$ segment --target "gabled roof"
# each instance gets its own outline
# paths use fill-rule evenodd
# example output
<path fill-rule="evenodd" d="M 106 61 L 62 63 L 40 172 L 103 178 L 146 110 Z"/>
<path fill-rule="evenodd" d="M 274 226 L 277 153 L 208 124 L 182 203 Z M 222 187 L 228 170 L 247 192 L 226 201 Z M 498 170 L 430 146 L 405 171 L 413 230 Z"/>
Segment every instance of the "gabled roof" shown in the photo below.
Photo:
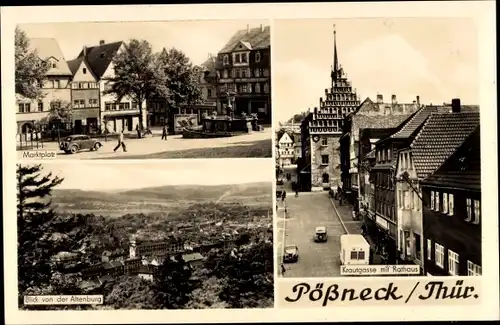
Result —
<path fill-rule="evenodd" d="M 78 70 L 82 61 L 83 61 L 83 57 L 81 57 L 76 59 L 67 61 L 67 63 L 72 74 L 74 76 Z"/>
<path fill-rule="evenodd" d="M 98 79 L 102 78 L 107 69 L 111 62 L 113 57 L 119 49 L 124 43 L 123 40 L 118 42 L 115 42 L 86 48 L 87 54 L 86 58 L 89 65 L 92 70 Z M 77 58 L 83 57 L 83 49 L 79 54 Z"/>
<path fill-rule="evenodd" d="M 228 53 L 232 52 L 234 48 L 239 42 L 248 43 L 253 50 L 258 49 L 270 48 L 270 26 L 266 26 L 262 28 L 260 27 L 249 29 L 243 29 L 236 32 L 226 44 L 218 53 Z"/>
<path fill-rule="evenodd" d="M 45 60 L 51 58 L 55 59 L 57 63 L 55 69 L 51 66 L 45 75 L 51 75 L 70 76 L 72 75 L 67 63 L 56 39 L 52 38 L 30 38 L 30 48 L 37 51 L 37 54 L 40 59 Z"/>
<path fill-rule="evenodd" d="M 293 135 L 292 137 L 289 133 L 288 135 L 288 132 L 284 132 L 280 138 L 279 137 L 278 143 L 281 143 L 282 139 L 283 139 L 286 140 L 286 138 L 284 139 L 285 135 L 290 139 L 290 142 L 293 142 Z"/>
<path fill-rule="evenodd" d="M 392 138 L 401 139 L 405 139 L 411 137 L 421 126 L 427 119 L 432 113 L 438 112 L 438 108 L 435 106 L 424 106 L 415 113 L 402 127 L 399 131 L 390 136 Z"/>
<path fill-rule="evenodd" d="M 424 178 L 437 169 L 464 141 L 479 125 L 480 120 L 479 113 L 473 112 L 462 112 L 456 113 L 432 114 L 427 120 L 417 136 L 410 146 L 416 171 L 419 178 Z"/>
<path fill-rule="evenodd" d="M 422 184 L 433 185 L 443 187 L 459 188 L 461 189 L 477 191 L 481 192 L 481 160 L 480 137 L 480 127 L 478 126 L 475 130 L 457 150 L 431 175 L 421 182 Z"/>

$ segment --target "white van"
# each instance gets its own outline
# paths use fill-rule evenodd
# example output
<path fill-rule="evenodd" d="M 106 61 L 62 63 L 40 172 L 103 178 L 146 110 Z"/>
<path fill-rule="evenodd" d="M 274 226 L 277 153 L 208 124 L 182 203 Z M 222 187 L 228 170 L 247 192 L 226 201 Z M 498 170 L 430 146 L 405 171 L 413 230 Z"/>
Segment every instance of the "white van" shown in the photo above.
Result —
<path fill-rule="evenodd" d="M 370 249 L 370 245 L 362 235 L 354 234 L 349 234 L 347 235 L 341 235 L 341 244 L 340 259 L 342 265 L 369 265 Z"/>

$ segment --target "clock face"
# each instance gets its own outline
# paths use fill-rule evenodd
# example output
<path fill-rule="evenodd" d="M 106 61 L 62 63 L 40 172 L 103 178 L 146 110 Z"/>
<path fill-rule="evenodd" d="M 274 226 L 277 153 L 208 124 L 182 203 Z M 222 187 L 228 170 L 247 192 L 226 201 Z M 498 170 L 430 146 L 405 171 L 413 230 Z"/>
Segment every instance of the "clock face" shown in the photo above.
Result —
<path fill-rule="evenodd" d="M 314 142 L 318 142 L 320 139 L 321 138 L 317 135 L 315 135 L 314 137 L 313 135 L 313 140 Z"/>

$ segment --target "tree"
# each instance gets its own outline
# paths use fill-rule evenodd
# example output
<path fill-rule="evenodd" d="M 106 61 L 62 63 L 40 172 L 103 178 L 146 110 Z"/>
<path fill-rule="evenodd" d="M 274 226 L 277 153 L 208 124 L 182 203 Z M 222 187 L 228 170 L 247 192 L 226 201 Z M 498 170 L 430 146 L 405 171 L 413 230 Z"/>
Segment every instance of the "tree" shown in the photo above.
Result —
<path fill-rule="evenodd" d="M 54 219 L 54 213 L 51 208 L 51 200 L 46 198 L 50 196 L 53 188 L 62 182 L 64 178 L 53 177 L 51 173 L 42 175 L 42 169 L 41 165 L 35 165 L 29 166 L 17 165 L 17 199 L 18 243 L 18 269 L 19 289 L 20 295 L 28 287 L 35 285 L 41 285 L 49 282 L 52 276 L 50 263 L 51 249 L 51 245 L 39 239 L 47 230 L 50 221 Z"/>
<path fill-rule="evenodd" d="M 143 103 L 147 100 L 155 96 L 168 97 L 168 88 L 166 87 L 165 74 L 158 64 L 158 57 L 152 52 L 152 48 L 148 41 L 132 39 L 129 43 L 124 45 L 124 50 L 118 53 L 114 56 L 112 61 L 114 68 L 114 76 L 106 79 L 109 88 L 104 91 L 104 94 L 110 94 L 115 96 L 118 102 L 124 97 L 128 96 L 139 105 L 139 125 L 140 129 L 144 129 L 143 118 Z"/>
<path fill-rule="evenodd" d="M 73 112 L 71 104 L 69 102 L 58 99 L 53 99 L 50 103 L 50 108 L 48 116 L 49 116 L 49 120 L 55 120 L 59 121 L 63 123 L 71 123 L 72 121 Z"/>
<path fill-rule="evenodd" d="M 302 113 L 296 114 L 291 118 L 286 122 L 288 123 L 301 123 L 302 120 L 306 117 L 308 113 L 306 112 L 300 112 Z"/>
<path fill-rule="evenodd" d="M 24 31 L 17 27 L 16 26 L 15 33 L 15 92 L 26 98 L 35 99 L 42 97 L 41 88 L 44 82 L 49 66 L 40 58 L 39 58 L 36 50 L 30 50 L 29 46 L 30 44 L 29 39 Z"/>
<path fill-rule="evenodd" d="M 189 265 L 183 260 L 181 255 L 171 260 L 170 256 L 166 256 L 163 264 L 159 267 L 159 271 L 157 277 L 155 277 L 154 286 L 156 293 L 156 298 L 161 307 L 161 308 L 172 309 L 181 309 L 188 303 L 192 292 L 195 288 L 191 280 L 192 271 Z"/>
<path fill-rule="evenodd" d="M 155 309 L 156 307 L 154 293 L 151 283 L 137 276 L 125 276 L 121 281 L 114 285 L 110 293 L 105 297 L 105 304 L 111 305 L 116 309 Z"/>
<path fill-rule="evenodd" d="M 196 104 L 201 103 L 202 99 L 202 94 L 199 85 L 199 76 L 196 72 L 189 58 L 181 51 L 174 48 L 167 50 L 163 48 L 159 55 L 159 59 L 161 67 L 164 71 L 166 84 L 165 85 L 169 91 L 169 95 L 167 98 L 166 96 L 168 108 L 177 110 L 181 104 L 185 104 L 189 106 Z"/>

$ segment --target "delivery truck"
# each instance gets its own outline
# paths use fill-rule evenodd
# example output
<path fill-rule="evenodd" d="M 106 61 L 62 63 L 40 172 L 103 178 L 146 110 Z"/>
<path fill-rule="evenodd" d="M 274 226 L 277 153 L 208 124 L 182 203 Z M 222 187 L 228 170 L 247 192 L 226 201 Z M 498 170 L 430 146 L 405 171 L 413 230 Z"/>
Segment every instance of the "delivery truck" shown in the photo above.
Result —
<path fill-rule="evenodd" d="M 341 243 L 340 259 L 342 265 L 368 265 L 370 256 L 370 245 L 362 235 L 356 234 L 348 234 L 346 235 L 341 235 L 340 241 Z"/>

